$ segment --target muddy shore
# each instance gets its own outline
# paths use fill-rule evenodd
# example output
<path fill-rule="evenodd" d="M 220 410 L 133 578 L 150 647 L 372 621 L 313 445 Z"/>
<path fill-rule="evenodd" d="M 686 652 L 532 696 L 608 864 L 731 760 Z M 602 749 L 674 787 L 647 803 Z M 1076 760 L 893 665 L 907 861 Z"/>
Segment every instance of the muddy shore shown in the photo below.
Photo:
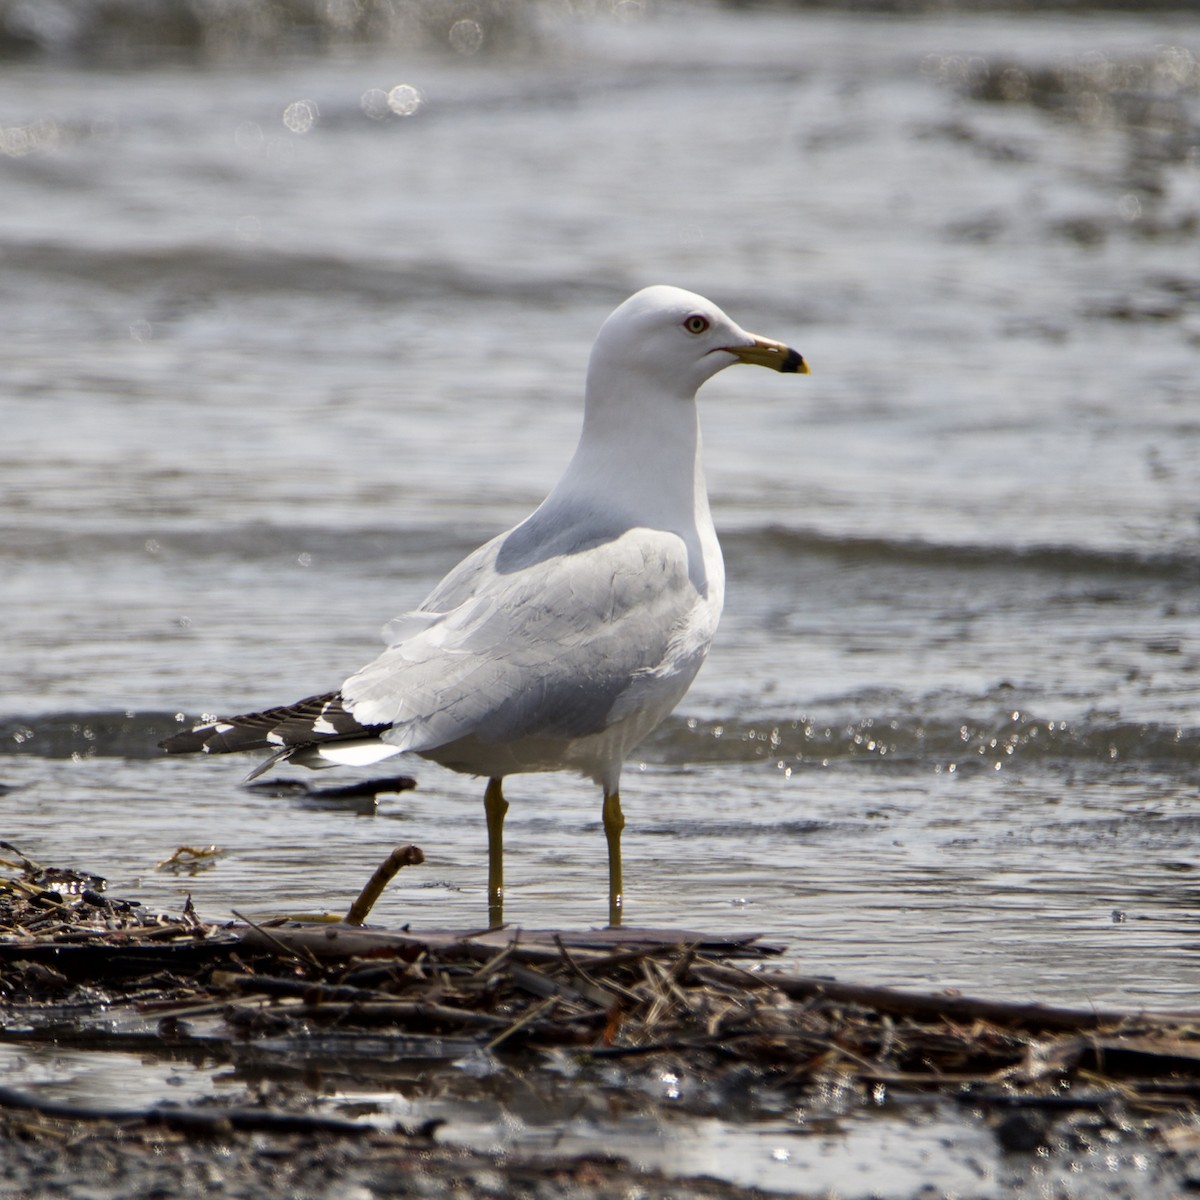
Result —
<path fill-rule="evenodd" d="M 685 1195 L 706 1200 L 748 1200 L 767 1194 L 697 1177 L 682 1181 L 636 1170 L 619 1159 L 524 1160 L 508 1156 L 482 1156 L 403 1135 L 363 1131 L 361 1135 L 216 1132 L 201 1136 L 151 1123 L 80 1122 L 8 1113 L 0 1117 L 0 1194 L 10 1200 L 50 1196 L 75 1198 L 160 1200 L 201 1194 L 248 1200 L 275 1200 L 282 1195 L 361 1200 L 375 1196 L 411 1196 L 442 1200 L 473 1200 L 478 1197 L 557 1197 L 569 1195 L 592 1200 L 676 1200 Z"/>
<path fill-rule="evenodd" d="M 342 921 L 205 922 L 190 905 L 174 915 L 105 895 L 102 880 L 82 872 L 42 867 L 6 844 L 0 891 L 0 1051 L 33 1057 L 48 1051 L 131 1058 L 136 1071 L 127 1095 L 78 1086 L 65 1095 L 52 1079 L 12 1072 L 0 1085 L 0 1197 L 232 1196 L 578 1196 L 586 1199 L 764 1196 L 723 1163 L 727 1178 L 702 1178 L 713 1159 L 675 1159 L 670 1172 L 647 1168 L 633 1141 L 614 1137 L 598 1152 L 511 1140 L 480 1149 L 446 1135 L 444 1118 L 398 1120 L 394 1103 L 471 1104 L 485 1095 L 516 1112 L 523 1093 L 539 1093 L 553 1123 L 612 1127 L 647 1116 L 666 1127 L 716 1118 L 781 1130 L 781 1147 L 884 1110 L 914 1113 L 914 1128 L 946 1112 L 976 1140 L 943 1137 L 939 1152 L 898 1173 L 888 1197 L 962 1196 L 963 1168 L 977 1180 L 975 1195 L 1172 1196 L 1200 1185 L 1200 1012 L 1146 1013 L 1077 1009 L 870 987 L 772 969 L 773 945 L 699 932 L 654 930 L 421 932 L 367 927 L 368 895 Z M 137 1063 L 220 1069 L 235 1085 L 166 1096 L 136 1074 Z M 831 1195 L 827 1178 L 810 1189 L 792 1188 L 789 1196 Z"/>

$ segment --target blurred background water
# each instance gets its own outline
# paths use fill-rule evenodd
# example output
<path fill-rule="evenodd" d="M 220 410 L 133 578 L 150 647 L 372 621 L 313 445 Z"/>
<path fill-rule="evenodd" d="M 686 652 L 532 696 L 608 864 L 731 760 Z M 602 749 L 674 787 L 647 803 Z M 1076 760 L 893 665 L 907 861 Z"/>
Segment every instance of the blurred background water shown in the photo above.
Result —
<path fill-rule="evenodd" d="M 373 915 L 419 927 L 476 927 L 485 921 L 481 786 L 417 762 L 418 790 L 366 803 L 240 789 L 248 760 L 162 759 L 154 744 L 184 714 L 263 707 L 331 687 L 375 654 L 381 624 L 414 604 L 461 555 L 538 504 L 574 448 L 586 352 L 606 312 L 643 284 L 669 282 L 707 294 L 747 328 L 797 345 L 814 367 L 808 380 L 730 370 L 701 392 L 710 488 L 730 574 L 726 613 L 711 659 L 675 717 L 634 755 L 623 787 L 630 922 L 760 932 L 787 943 L 792 967 L 849 979 L 1078 1003 L 1180 1006 L 1200 986 L 1200 717 L 1200 15 L 1195 5 L 741 5 L 432 3 L 11 0 L 0 5 L 0 733 L 1 835 L 44 861 L 103 873 L 115 892 L 174 907 L 189 890 L 203 915 L 344 907 L 393 843 L 416 841 L 429 861 L 399 877 Z M 592 785 L 552 775 L 510 781 L 507 917 L 529 928 L 603 923 L 604 847 Z M 224 848 L 212 867 L 189 879 L 153 870 L 180 843 Z"/>

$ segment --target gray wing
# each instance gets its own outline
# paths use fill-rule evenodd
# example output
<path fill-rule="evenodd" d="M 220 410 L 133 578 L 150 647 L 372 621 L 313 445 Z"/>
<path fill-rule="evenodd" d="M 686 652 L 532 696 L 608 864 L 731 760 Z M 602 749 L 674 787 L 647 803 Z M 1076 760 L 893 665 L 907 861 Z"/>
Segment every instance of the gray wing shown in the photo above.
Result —
<path fill-rule="evenodd" d="M 504 742 L 527 736 L 577 737 L 603 730 L 649 677 L 669 678 L 677 670 L 694 671 L 707 648 L 716 620 L 689 577 L 688 547 L 679 535 L 640 528 L 599 536 L 566 552 L 547 553 L 545 543 L 517 553 L 508 534 L 480 549 L 435 589 L 414 621 L 397 625 L 411 633 L 342 685 L 346 707 L 360 723 L 393 725 L 385 740 L 408 750 L 427 750 L 472 735 L 489 742 Z M 433 606 L 455 602 L 438 616 Z"/>

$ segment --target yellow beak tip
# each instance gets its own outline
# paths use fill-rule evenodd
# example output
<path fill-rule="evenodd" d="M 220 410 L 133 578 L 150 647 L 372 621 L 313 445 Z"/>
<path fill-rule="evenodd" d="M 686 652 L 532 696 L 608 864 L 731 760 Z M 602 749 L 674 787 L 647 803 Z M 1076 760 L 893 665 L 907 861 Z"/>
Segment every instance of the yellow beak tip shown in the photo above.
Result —
<path fill-rule="evenodd" d="M 809 374 L 810 369 L 806 361 L 800 353 L 781 342 L 761 337 L 749 345 L 729 349 L 728 353 L 733 354 L 740 362 L 767 367 L 782 373 Z"/>

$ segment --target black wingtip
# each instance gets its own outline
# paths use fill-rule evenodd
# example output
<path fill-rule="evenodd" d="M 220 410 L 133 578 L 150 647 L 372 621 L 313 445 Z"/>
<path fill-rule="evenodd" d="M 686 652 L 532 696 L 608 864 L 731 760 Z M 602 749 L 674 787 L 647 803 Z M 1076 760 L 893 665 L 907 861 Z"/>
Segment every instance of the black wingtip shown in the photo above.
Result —
<path fill-rule="evenodd" d="M 205 747 L 205 742 L 212 732 L 212 726 L 205 726 L 198 729 L 190 729 L 176 733 L 158 742 L 158 747 L 169 754 L 183 754 L 201 752 Z"/>

